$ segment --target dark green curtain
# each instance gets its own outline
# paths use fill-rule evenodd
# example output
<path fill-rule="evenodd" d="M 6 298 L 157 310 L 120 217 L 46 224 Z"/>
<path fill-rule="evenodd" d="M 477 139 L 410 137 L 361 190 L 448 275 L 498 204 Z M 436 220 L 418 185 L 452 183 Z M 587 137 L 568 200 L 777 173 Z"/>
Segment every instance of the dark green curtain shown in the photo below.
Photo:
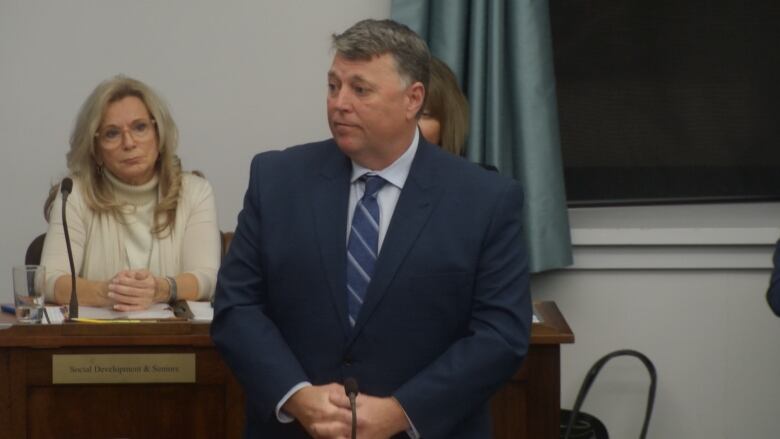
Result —
<path fill-rule="evenodd" d="M 433 54 L 447 63 L 457 75 L 470 104 L 471 114 L 466 154 L 471 161 L 495 165 L 502 174 L 513 176 L 523 184 L 526 197 L 525 222 L 532 272 L 563 267 L 572 263 L 571 242 L 566 203 L 558 124 L 548 4 L 545 0 L 392 0 L 392 18 L 409 26 L 427 41 Z"/>

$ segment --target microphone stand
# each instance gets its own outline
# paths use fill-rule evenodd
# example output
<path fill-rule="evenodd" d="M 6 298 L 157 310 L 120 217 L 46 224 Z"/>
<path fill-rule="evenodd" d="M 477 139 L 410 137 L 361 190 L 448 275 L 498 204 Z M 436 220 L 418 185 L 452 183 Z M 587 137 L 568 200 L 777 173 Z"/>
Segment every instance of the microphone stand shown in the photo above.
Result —
<path fill-rule="evenodd" d="M 351 438 L 356 439 L 357 428 L 356 407 L 356 399 L 358 392 L 358 385 L 355 379 L 350 377 L 346 379 L 344 383 L 345 387 L 345 391 L 349 399 L 352 415 L 352 419 Z"/>
<path fill-rule="evenodd" d="M 62 201 L 62 215 L 63 227 L 71 274 L 71 293 L 68 312 L 68 321 L 78 317 L 79 309 L 76 287 L 76 278 L 75 267 L 67 223 L 66 212 L 66 202 L 72 188 L 72 181 L 69 177 L 63 180 L 61 185 Z"/>
<path fill-rule="evenodd" d="M 357 424 L 356 415 L 356 396 L 353 392 L 349 396 L 352 415 L 352 419 L 351 438 L 356 439 Z"/>

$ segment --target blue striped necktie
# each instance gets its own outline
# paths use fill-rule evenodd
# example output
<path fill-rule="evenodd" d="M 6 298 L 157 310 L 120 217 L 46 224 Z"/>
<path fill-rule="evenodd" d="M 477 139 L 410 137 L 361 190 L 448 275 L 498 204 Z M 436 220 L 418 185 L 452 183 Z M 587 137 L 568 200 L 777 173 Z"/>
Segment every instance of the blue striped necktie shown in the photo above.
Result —
<path fill-rule="evenodd" d="M 347 249 L 347 301 L 350 325 L 354 327 L 360 309 L 363 303 L 367 289 L 373 274 L 378 252 L 379 222 L 379 208 L 377 200 L 377 193 L 387 181 L 379 176 L 366 174 L 359 178 L 366 183 L 363 196 L 356 205 L 350 230 Z"/>

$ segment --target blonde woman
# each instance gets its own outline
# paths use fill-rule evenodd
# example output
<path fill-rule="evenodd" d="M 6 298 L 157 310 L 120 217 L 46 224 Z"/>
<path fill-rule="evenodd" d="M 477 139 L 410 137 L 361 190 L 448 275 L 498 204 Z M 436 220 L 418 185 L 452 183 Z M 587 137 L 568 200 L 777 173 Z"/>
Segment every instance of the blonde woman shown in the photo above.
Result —
<path fill-rule="evenodd" d="M 424 109 L 419 124 L 423 136 L 429 141 L 456 155 L 462 155 L 468 130 L 469 118 L 469 105 L 459 86 L 454 73 L 444 62 L 437 58 L 432 57 L 430 67 L 430 80 Z"/>
<path fill-rule="evenodd" d="M 140 81 L 123 76 L 117 76 L 98 85 L 81 107 L 70 139 L 67 166 L 74 185 L 65 207 L 77 276 L 77 292 L 80 305 L 108 306 L 120 311 L 142 310 L 157 302 L 172 302 L 178 299 L 207 300 L 213 295 L 220 258 L 220 241 L 213 190 L 207 180 L 195 174 L 182 172 L 177 154 L 178 132 L 167 106 L 153 90 Z M 61 218 L 61 196 L 53 186 L 44 208 L 49 224 L 41 260 L 47 271 L 47 301 L 68 304 L 71 292 L 70 272 Z"/>

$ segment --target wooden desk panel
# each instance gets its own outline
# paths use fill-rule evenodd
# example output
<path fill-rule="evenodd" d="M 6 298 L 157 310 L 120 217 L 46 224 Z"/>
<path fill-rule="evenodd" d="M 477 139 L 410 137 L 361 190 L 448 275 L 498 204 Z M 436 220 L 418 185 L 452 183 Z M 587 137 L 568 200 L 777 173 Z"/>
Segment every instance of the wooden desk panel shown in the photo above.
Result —
<path fill-rule="evenodd" d="M 495 439 L 559 439 L 560 405 L 560 343 L 574 343 L 574 335 L 555 304 L 551 302 L 534 303 L 535 311 L 543 321 L 533 325 L 529 353 L 520 369 L 497 393 L 491 401 L 491 406 Z"/>
<path fill-rule="evenodd" d="M 97 437 L 154 438 L 240 438 L 244 419 L 242 390 L 217 353 L 210 340 L 207 324 L 182 322 L 123 325 L 18 325 L 0 331 L 0 423 L 7 438 Z M 535 304 L 536 311 L 545 321 L 533 326 L 529 355 L 521 368 L 491 401 L 494 421 L 494 437 L 498 439 L 558 438 L 560 400 L 560 343 L 573 343 L 574 336 L 553 302 Z M 181 353 L 196 354 L 196 384 L 124 384 L 52 385 L 51 356 L 55 354 L 158 353 Z M 2 315 L 0 321 L 12 321 L 14 316 Z"/>
<path fill-rule="evenodd" d="M 21 325 L 0 331 L 0 391 L 0 410 L 0 419 L 8 438 L 92 437 L 99 438 L 239 438 L 243 427 L 243 392 L 209 340 L 208 325 L 177 322 L 124 325 Z M 52 385 L 52 354 L 111 354 L 194 353 L 196 358 L 196 382 L 187 384 L 114 384 Z"/>

